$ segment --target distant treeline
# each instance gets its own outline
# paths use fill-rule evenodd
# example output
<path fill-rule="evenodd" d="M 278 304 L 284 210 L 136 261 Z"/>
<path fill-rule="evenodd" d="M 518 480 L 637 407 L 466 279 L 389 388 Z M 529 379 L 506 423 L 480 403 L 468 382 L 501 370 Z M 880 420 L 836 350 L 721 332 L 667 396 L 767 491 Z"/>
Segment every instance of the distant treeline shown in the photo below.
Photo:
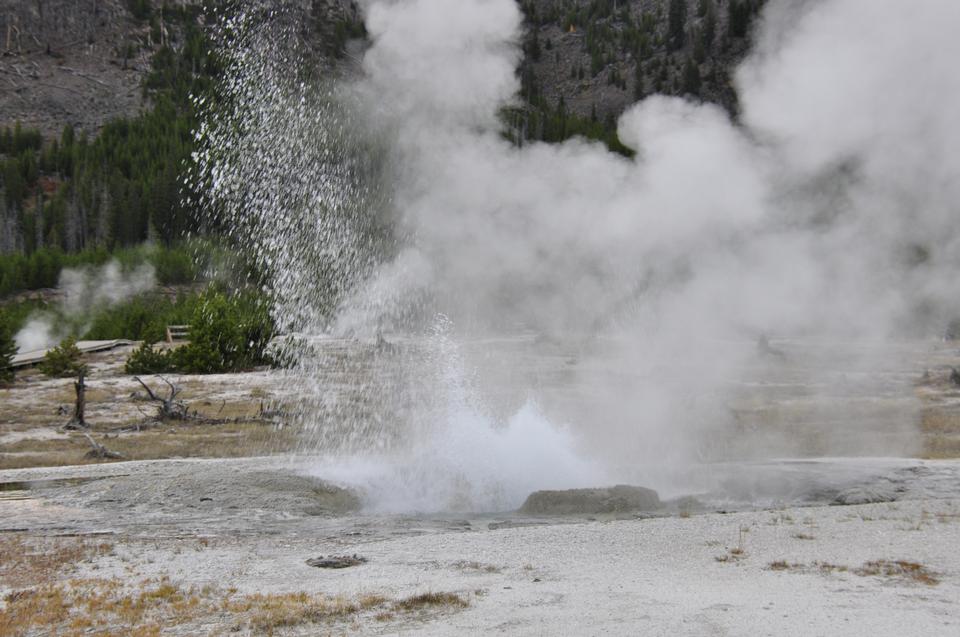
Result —
<path fill-rule="evenodd" d="M 193 243 L 169 247 L 161 246 L 140 246 L 116 249 L 111 251 L 103 247 L 88 249 L 72 253 L 65 252 L 59 247 L 41 248 L 28 254 L 19 253 L 0 255 L 0 298 L 24 291 L 56 287 L 63 268 L 75 268 L 85 266 L 99 266 L 115 259 L 125 271 L 146 263 L 154 267 L 157 282 L 162 285 L 175 285 L 192 283 L 200 277 L 204 261 L 208 261 L 213 248 L 207 245 Z"/>

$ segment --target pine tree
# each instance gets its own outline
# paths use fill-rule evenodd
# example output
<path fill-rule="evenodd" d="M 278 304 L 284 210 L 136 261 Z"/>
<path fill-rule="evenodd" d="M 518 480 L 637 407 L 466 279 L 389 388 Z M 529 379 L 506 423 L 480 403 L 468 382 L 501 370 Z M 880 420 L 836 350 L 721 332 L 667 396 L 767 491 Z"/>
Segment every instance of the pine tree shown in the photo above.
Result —
<path fill-rule="evenodd" d="M 677 50 L 682 48 L 685 43 L 686 9 L 686 0 L 671 0 L 668 12 L 668 45 L 671 50 Z"/>
<path fill-rule="evenodd" d="M 0 322 L 0 386 L 8 385 L 14 381 L 14 371 L 12 367 L 12 361 L 13 357 L 17 352 L 17 347 L 10 327 L 4 322 Z"/>
<path fill-rule="evenodd" d="M 638 101 L 643 99 L 646 95 L 646 90 L 644 72 L 643 63 L 639 60 L 635 66 L 634 79 L 634 99 Z"/>
<path fill-rule="evenodd" d="M 683 93 L 693 95 L 699 96 L 701 85 L 701 78 L 698 65 L 692 58 L 688 57 L 686 61 L 683 73 Z"/>
<path fill-rule="evenodd" d="M 708 5 L 707 11 L 703 21 L 703 27 L 701 35 L 701 40 L 705 51 L 711 51 L 715 39 L 717 20 L 716 12 L 712 0 Z"/>

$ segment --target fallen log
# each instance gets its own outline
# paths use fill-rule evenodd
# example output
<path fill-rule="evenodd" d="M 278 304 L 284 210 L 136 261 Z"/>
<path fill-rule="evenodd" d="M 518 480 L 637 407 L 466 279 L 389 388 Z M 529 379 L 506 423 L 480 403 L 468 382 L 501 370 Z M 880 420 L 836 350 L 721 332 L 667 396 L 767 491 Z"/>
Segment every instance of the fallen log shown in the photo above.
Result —
<path fill-rule="evenodd" d="M 85 456 L 86 458 L 103 459 L 124 459 L 123 455 L 117 452 L 111 451 L 104 446 L 96 442 L 89 433 L 83 432 L 83 435 L 86 437 L 92 448 Z"/>

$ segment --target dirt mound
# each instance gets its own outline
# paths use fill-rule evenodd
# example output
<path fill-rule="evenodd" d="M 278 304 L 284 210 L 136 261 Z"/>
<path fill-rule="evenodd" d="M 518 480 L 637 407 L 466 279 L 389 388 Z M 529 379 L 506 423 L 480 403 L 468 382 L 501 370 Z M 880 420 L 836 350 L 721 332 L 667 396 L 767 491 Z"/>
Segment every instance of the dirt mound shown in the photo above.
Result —
<path fill-rule="evenodd" d="M 198 463 L 163 462 L 142 465 L 135 471 L 62 490 L 59 494 L 50 493 L 51 498 L 57 496 L 68 504 L 115 510 L 146 510 L 157 514 L 174 516 L 232 510 L 256 511 L 265 515 L 296 516 L 339 515 L 359 510 L 362 498 L 355 491 L 281 468 L 250 469 L 250 463 L 208 462 Z"/>
<path fill-rule="evenodd" d="M 537 515 L 557 515 L 619 513 L 649 511 L 661 508 L 662 504 L 656 491 L 647 488 L 627 485 L 618 485 L 608 488 L 595 488 L 552 491 L 538 491 L 531 494 L 520 509 L 521 513 Z"/>

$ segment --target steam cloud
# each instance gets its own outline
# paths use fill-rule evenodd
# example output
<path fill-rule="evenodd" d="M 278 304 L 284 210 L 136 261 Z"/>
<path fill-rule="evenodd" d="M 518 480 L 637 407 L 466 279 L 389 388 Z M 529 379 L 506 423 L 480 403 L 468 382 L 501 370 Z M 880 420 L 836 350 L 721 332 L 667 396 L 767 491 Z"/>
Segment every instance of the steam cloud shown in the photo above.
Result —
<path fill-rule="evenodd" d="M 98 310 L 115 305 L 135 295 L 155 287 L 155 270 L 151 264 L 143 264 L 129 272 L 124 272 L 119 262 L 113 260 L 99 267 L 65 268 L 61 272 L 57 288 L 59 297 L 55 314 L 65 319 L 69 324 L 82 325 Z M 69 326 L 49 313 L 36 313 L 30 317 L 22 329 L 16 334 L 15 339 L 20 352 L 24 352 L 42 349 L 55 345 L 69 333 Z"/>
<path fill-rule="evenodd" d="M 738 124 L 715 106 L 654 95 L 628 110 L 619 120 L 619 138 L 637 151 L 637 159 L 625 159 L 584 141 L 516 148 L 501 138 L 495 109 L 514 99 L 521 15 L 513 0 L 367 2 L 367 26 L 374 44 L 363 60 L 364 78 L 356 87 L 373 126 L 392 139 L 399 174 L 393 201 L 421 259 L 432 266 L 428 282 L 440 305 L 460 325 L 525 325 L 556 334 L 587 333 L 624 337 L 593 354 L 638 376 L 595 391 L 597 402 L 607 402 L 608 426 L 597 429 L 598 411 L 564 416 L 591 421 L 591 440 L 613 438 L 625 464 L 669 463 L 699 457 L 706 439 L 725 419 L 721 395 L 755 354 L 756 337 L 768 332 L 787 337 L 874 341 L 935 332 L 959 307 L 957 203 L 960 199 L 960 132 L 960 76 L 953 70 L 960 5 L 927 0 L 904 6 L 860 0 L 769 3 L 757 31 L 755 48 L 735 76 L 743 113 Z M 863 371 L 875 360 L 846 360 L 845 365 Z"/>
<path fill-rule="evenodd" d="M 917 319 L 917 310 L 953 304 L 956 293 L 958 162 L 952 150 L 960 139 L 960 125 L 953 115 L 960 100 L 960 78 L 952 71 L 953 33 L 960 7 L 933 1 L 912 3 L 908 10 L 890 3 L 844 0 L 810 3 L 772 2 L 759 29 L 757 48 L 736 75 L 744 121 L 736 126 L 717 107 L 657 96 L 632 107 L 619 121 L 620 138 L 639 152 L 632 162 L 585 142 L 515 148 L 499 138 L 496 108 L 513 100 L 521 16 L 513 0 L 369 2 L 367 23 L 374 44 L 363 62 L 367 77 L 360 86 L 375 122 L 393 133 L 401 171 L 396 206 L 434 268 L 447 304 L 469 316 L 510 314 L 544 328 L 594 327 L 629 309 L 629 324 L 638 308 L 658 332 L 731 334 L 746 327 L 783 333 L 841 331 L 874 337 L 888 336 Z"/>
<path fill-rule="evenodd" d="M 601 460 L 604 470 L 570 469 L 571 474 L 662 485 L 672 468 L 716 455 L 729 425 L 731 386 L 742 377 L 767 373 L 757 362 L 756 339 L 766 332 L 819 346 L 806 362 L 810 375 L 869 370 L 883 361 L 833 345 L 841 341 L 879 342 L 936 332 L 959 308 L 957 204 L 960 200 L 960 75 L 955 72 L 960 4 L 932 0 L 902 4 L 867 0 L 770 0 L 756 28 L 754 49 L 735 75 L 742 113 L 737 123 L 716 106 L 655 95 L 630 108 L 618 121 L 619 137 L 638 154 L 630 160 L 584 140 L 516 147 L 501 138 L 497 110 L 515 99 L 522 17 L 515 0 L 368 0 L 363 3 L 372 44 L 363 57 L 361 78 L 336 87 L 336 98 L 380 145 L 389 166 L 376 169 L 390 191 L 372 194 L 355 162 L 334 164 L 304 142 L 303 132 L 324 124 L 311 116 L 309 89 L 281 82 L 270 64 L 264 77 L 245 81 L 249 49 L 237 56 L 240 77 L 228 90 L 250 100 L 252 114 L 200 134 L 209 144 L 197 162 L 212 182 L 212 199 L 236 217 L 246 240 L 276 272 L 273 289 L 288 327 L 314 327 L 348 335 L 416 315 L 397 306 L 429 299 L 430 308 L 450 316 L 458 331 L 522 327 L 588 344 L 573 382 L 577 398 L 542 407 L 551 422 L 569 423 L 577 440 L 538 425 L 524 446 L 555 449 L 562 463 L 519 453 L 495 460 L 467 482 L 516 473 L 521 466 L 555 486 L 570 444 Z M 340 249 L 350 264 L 335 281 L 340 309 L 331 321 L 304 318 L 311 258 Z M 429 450 L 460 426 L 468 448 L 500 449 L 513 424 L 491 427 L 473 398 L 424 439 Z M 374 266 L 350 221 L 364 207 L 386 206 L 398 241 L 395 258 Z M 857 434 L 853 448 L 842 446 L 842 431 L 828 446 L 832 452 L 892 452 Z M 518 397 L 513 422 L 539 422 L 540 412 Z M 441 465 L 446 451 L 420 451 L 406 466 Z M 262 159 L 278 152 L 296 155 L 280 166 Z M 754 447 L 786 451 L 765 437 Z M 599 384 L 594 370 L 610 371 Z"/>

